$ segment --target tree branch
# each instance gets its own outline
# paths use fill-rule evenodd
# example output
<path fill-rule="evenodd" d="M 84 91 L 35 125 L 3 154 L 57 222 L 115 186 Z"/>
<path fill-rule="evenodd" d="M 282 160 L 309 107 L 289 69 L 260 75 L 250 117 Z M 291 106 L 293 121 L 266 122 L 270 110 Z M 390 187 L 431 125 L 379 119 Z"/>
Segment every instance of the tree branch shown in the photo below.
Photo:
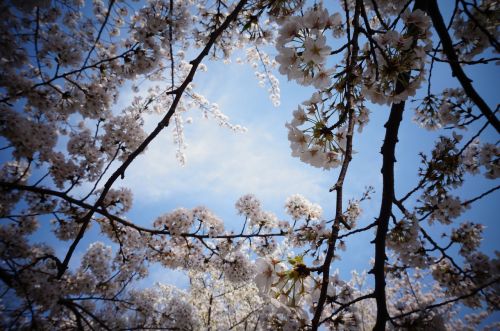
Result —
<path fill-rule="evenodd" d="M 369 272 L 374 274 L 375 280 L 375 297 L 377 305 L 377 311 L 376 322 L 373 331 L 381 331 L 385 330 L 386 321 L 389 320 L 389 316 L 387 306 L 385 288 L 386 284 L 385 280 L 386 242 L 389 221 L 392 214 L 392 205 L 395 197 L 394 182 L 395 147 L 398 141 L 398 133 L 405 106 L 405 102 L 403 101 L 398 104 L 392 104 L 389 119 L 385 125 L 386 131 L 384 142 L 381 149 L 381 153 L 383 157 L 383 162 L 381 171 L 383 178 L 383 185 L 381 206 L 379 215 L 377 219 L 377 230 L 375 240 L 375 263 L 373 269 Z M 410 77 L 410 71 L 398 74 L 397 83 L 395 89 L 396 94 L 402 93 L 408 84 Z M 426 3 L 421 0 L 416 0 L 413 10 L 421 9 Z M 408 25 L 408 31 L 410 32 L 416 28 L 412 25 Z M 413 43 L 416 43 L 415 38 Z"/>
<path fill-rule="evenodd" d="M 360 33 L 359 24 L 360 8 L 363 4 L 358 0 L 356 2 L 353 21 L 354 27 L 353 35 L 349 42 L 352 44 L 352 49 L 347 59 L 345 95 L 346 101 L 346 111 L 348 114 L 348 128 L 346 138 L 346 149 L 344 158 L 337 182 L 334 186 L 336 193 L 336 211 L 335 220 L 332 226 L 332 231 L 328 240 L 328 246 L 322 269 L 323 274 L 320 294 L 314 315 L 312 321 L 312 330 L 316 331 L 320 325 L 320 321 L 326 300 L 328 287 L 330 279 L 329 278 L 330 266 L 333 259 L 338 235 L 342 221 L 343 184 L 352 156 L 352 149 L 354 125 L 354 120 L 353 116 L 354 108 L 354 87 L 353 82 L 355 69 L 357 65 L 359 48 L 358 41 L 359 31 Z M 347 7 L 346 5 L 346 14 L 348 17 Z"/>
<path fill-rule="evenodd" d="M 444 23 L 443 19 L 436 0 L 430 0 L 425 2 L 426 4 L 422 9 L 426 11 L 432 20 L 435 29 L 443 46 L 443 51 L 448 59 L 450 67 L 454 76 L 458 79 L 467 96 L 476 104 L 479 109 L 496 130 L 500 134 L 500 122 L 487 104 L 477 92 L 472 85 L 471 80 L 465 73 L 460 65 L 458 57 L 453 47 L 452 41 Z"/>
<path fill-rule="evenodd" d="M 450 299 L 445 301 L 430 305 L 420 309 L 416 309 L 393 317 L 391 317 L 391 320 L 405 317 L 415 313 L 421 312 L 426 310 L 430 310 L 435 308 L 462 300 L 472 296 L 476 294 L 486 288 L 499 282 L 500 278 L 496 278 L 491 281 L 483 285 L 476 288 L 470 292 L 466 294 Z"/>

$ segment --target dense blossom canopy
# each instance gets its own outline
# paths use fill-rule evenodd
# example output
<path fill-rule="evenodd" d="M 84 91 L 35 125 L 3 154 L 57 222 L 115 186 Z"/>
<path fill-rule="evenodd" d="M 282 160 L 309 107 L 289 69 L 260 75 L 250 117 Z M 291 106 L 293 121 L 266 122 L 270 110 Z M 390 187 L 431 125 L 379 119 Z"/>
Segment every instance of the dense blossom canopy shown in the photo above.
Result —
<path fill-rule="evenodd" d="M 464 212 L 499 189 L 500 163 L 498 141 L 490 138 L 500 132 L 499 118 L 463 70 L 474 65 L 491 66 L 499 60 L 500 7 L 496 0 L 454 1 L 443 16 L 436 0 L 343 0 L 336 3 L 296 0 L 92 0 L 6 0 L 0 6 L 0 126 L 2 162 L 0 170 L 0 325 L 1 329 L 78 330 L 168 329 L 177 330 L 297 330 L 301 329 L 364 330 L 474 330 L 500 308 L 500 256 L 488 256 L 479 250 L 485 225 L 470 220 L 456 221 Z M 171 127 L 179 163 L 185 164 L 184 122 L 192 122 L 187 111 L 198 110 L 221 126 L 239 132 L 247 129 L 231 123 L 226 115 L 191 83 L 198 71 L 206 71 L 209 60 L 229 62 L 234 53 L 245 54 L 243 61 L 254 68 L 259 85 L 268 89 L 272 105 L 280 105 L 280 89 L 276 71 L 291 81 L 314 88 L 314 93 L 293 111 L 287 124 L 291 155 L 312 166 L 331 171 L 337 178 L 330 190 L 334 196 L 334 215 L 326 215 L 321 207 L 299 194 L 288 197 L 283 207 L 288 219 L 280 219 L 251 194 L 239 198 L 234 205 L 242 221 L 241 232 L 227 231 L 223 220 L 206 207 L 177 208 L 160 215 L 145 227 L 129 217 L 134 192 L 118 185 L 130 165 L 166 127 Z M 385 105 L 388 116 L 382 148 L 382 188 L 379 215 L 363 215 L 372 222 L 365 226 L 358 226 L 363 207 L 374 193 L 370 187 L 359 198 L 344 201 L 344 184 L 354 152 L 352 139 L 367 126 L 373 104 Z M 399 126 L 404 112 L 414 111 L 414 121 L 424 129 L 440 132 L 431 154 L 422 154 L 418 181 L 406 195 L 396 196 L 394 167 Z M 344 280 L 335 269 L 335 260 L 348 248 L 344 239 L 374 230 L 373 269 Z M 188 289 L 158 283 L 143 289 L 133 285 L 146 277 L 152 264 L 187 272 L 190 282 Z M 437 63 L 447 66 L 460 87 L 435 91 L 431 86 L 432 70 Z M 492 188 L 474 197 L 463 198 L 457 191 L 473 175 L 488 179 Z M 90 227 L 98 227 L 104 239 L 84 248 L 82 242 Z M 50 226 L 55 239 L 40 243 L 33 239 L 40 227 Z M 163 116 L 152 131 L 145 130 L 145 117 L 153 113 Z M 120 108 L 118 101 L 122 93 L 134 93 L 132 102 Z M 433 226 L 447 231 L 444 238 L 434 238 Z M 62 256 L 54 249 L 58 242 L 68 242 Z M 468 316 L 459 311 L 464 305 L 473 311 Z M 423 99 L 413 100 L 418 90 L 426 94 Z M 485 328 L 500 328 L 498 321 Z M 147 92 L 140 86 L 151 81 Z"/>

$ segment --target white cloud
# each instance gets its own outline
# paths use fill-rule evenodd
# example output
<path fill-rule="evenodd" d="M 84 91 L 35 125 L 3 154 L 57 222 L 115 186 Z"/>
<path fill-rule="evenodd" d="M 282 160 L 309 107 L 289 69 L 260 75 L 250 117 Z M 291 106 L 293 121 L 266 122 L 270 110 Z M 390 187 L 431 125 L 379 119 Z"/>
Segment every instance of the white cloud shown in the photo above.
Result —
<path fill-rule="evenodd" d="M 134 193 L 134 206 L 144 213 L 145 209 L 149 212 L 165 212 L 179 206 L 190 207 L 197 205 L 205 205 L 223 217 L 234 215 L 234 203 L 242 194 L 253 193 L 262 201 L 265 209 L 278 213 L 282 212 L 285 199 L 292 194 L 298 193 L 323 206 L 327 218 L 332 216 L 334 193 L 328 193 L 328 188 L 334 184 L 338 171 L 323 171 L 302 163 L 297 159 L 291 157 L 284 123 L 291 118 L 291 110 L 310 95 L 308 89 L 298 88 L 287 94 L 280 109 L 273 109 L 265 90 L 258 89 L 252 72 L 243 66 L 226 66 L 210 71 L 209 76 L 200 75 L 201 80 L 197 82 L 197 90 L 212 102 L 216 102 L 224 113 L 230 116 L 230 122 L 248 127 L 249 131 L 244 134 L 231 132 L 228 128 L 218 127 L 215 121 L 203 119 L 194 112 L 185 115 L 196 118 L 194 123 L 185 127 L 187 145 L 187 166 L 181 167 L 175 158 L 175 146 L 172 142 L 171 128 L 165 129 L 152 143 L 144 154 L 138 157 L 126 172 L 125 181 L 116 184 L 130 187 Z M 344 199 L 359 197 L 365 186 L 378 180 L 379 171 L 372 159 L 360 163 L 361 172 L 354 178 L 348 178 L 349 184 L 344 193 Z M 153 130 L 160 117 L 153 116 L 146 119 L 146 132 Z M 225 77 L 223 80 L 209 77 Z"/>
<path fill-rule="evenodd" d="M 186 167 L 181 167 L 175 158 L 175 147 L 172 143 L 170 134 L 165 132 L 153 142 L 144 155 L 140 156 L 127 172 L 124 184 L 135 192 L 136 201 L 154 201 L 158 202 L 177 196 L 193 197 L 207 195 L 211 198 L 232 195 L 233 203 L 241 194 L 253 193 L 263 200 L 284 202 L 284 197 L 294 193 L 301 193 L 313 200 L 318 198 L 325 192 L 321 185 L 325 173 L 314 169 L 308 169 L 300 164 L 296 159 L 292 159 L 282 137 L 276 137 L 271 133 L 258 128 L 252 128 L 245 134 L 231 132 L 227 129 L 218 127 L 213 121 L 200 119 L 191 126 L 186 137 L 189 145 L 186 152 L 188 161 Z"/>

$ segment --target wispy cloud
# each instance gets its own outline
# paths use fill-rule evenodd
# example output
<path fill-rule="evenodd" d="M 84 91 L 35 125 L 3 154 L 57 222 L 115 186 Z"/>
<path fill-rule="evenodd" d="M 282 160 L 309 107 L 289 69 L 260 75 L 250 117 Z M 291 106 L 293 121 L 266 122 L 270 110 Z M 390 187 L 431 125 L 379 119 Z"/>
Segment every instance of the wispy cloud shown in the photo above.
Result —
<path fill-rule="evenodd" d="M 265 209 L 278 213 L 282 213 L 284 202 L 288 196 L 298 193 L 319 204 L 325 209 L 325 217 L 332 217 L 334 193 L 327 193 L 336 180 L 336 170 L 327 172 L 302 163 L 297 159 L 291 157 L 284 122 L 291 119 L 291 111 L 310 96 L 310 91 L 284 82 L 282 87 L 290 91 L 283 100 L 281 109 L 273 109 L 265 90 L 258 88 L 251 69 L 244 66 L 217 66 L 206 75 L 202 74 L 196 84 L 198 92 L 206 96 L 212 102 L 216 102 L 222 111 L 230 116 L 231 123 L 247 126 L 249 131 L 244 134 L 232 132 L 228 129 L 219 127 L 214 120 L 206 120 L 195 114 L 187 115 L 195 118 L 194 123 L 185 127 L 187 147 L 187 165 L 181 168 L 175 157 L 175 147 L 172 142 L 171 128 L 166 129 L 131 166 L 122 183 L 116 183 L 132 188 L 135 203 L 142 220 L 145 212 L 152 217 L 180 206 L 188 207 L 205 205 L 223 217 L 234 216 L 234 203 L 242 194 L 253 193 L 262 201 Z M 349 183 L 344 194 L 344 198 L 359 197 L 367 184 L 378 184 L 379 166 L 373 161 L 380 155 L 374 150 L 372 158 L 362 162 L 356 161 L 351 165 L 358 170 L 355 178 L 348 178 Z M 156 126 L 157 116 L 146 119 L 146 127 L 149 132 Z"/>
<path fill-rule="evenodd" d="M 169 134 L 164 134 L 149 147 L 145 155 L 140 157 L 127 173 L 127 180 L 123 183 L 132 189 L 137 200 L 158 202 L 177 196 L 184 196 L 188 199 L 205 196 L 204 200 L 212 200 L 218 197 L 232 195 L 234 201 L 241 195 L 250 192 L 267 201 L 281 200 L 280 205 L 287 195 L 300 192 L 312 199 L 318 199 L 322 192 L 322 172 L 315 169 L 306 169 L 289 155 L 288 148 L 271 133 L 259 128 L 253 127 L 246 134 L 234 133 L 218 126 L 210 120 L 198 119 L 188 131 L 187 138 L 189 146 L 186 152 L 188 161 L 185 167 L 181 167 L 175 158 L 175 151 Z"/>

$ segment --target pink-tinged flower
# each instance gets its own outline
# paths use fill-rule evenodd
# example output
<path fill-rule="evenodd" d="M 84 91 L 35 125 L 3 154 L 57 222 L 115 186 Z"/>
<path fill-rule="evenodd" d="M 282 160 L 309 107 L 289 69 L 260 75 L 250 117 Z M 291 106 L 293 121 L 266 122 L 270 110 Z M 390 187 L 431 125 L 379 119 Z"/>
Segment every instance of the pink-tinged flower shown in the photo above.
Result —
<path fill-rule="evenodd" d="M 291 48 L 281 47 L 277 50 L 279 50 L 279 55 L 276 56 L 276 60 L 280 65 L 279 69 L 280 73 L 288 75 L 290 70 L 298 66 L 298 62 L 299 58 L 294 49 Z"/>
<path fill-rule="evenodd" d="M 403 14 L 402 17 L 405 22 L 407 25 L 412 24 L 416 26 L 421 32 L 428 30 L 430 26 L 430 19 L 422 10 L 418 9 L 414 11 L 411 11 L 413 12 Z"/>
<path fill-rule="evenodd" d="M 256 284 L 258 288 L 261 293 L 268 293 L 273 283 L 275 283 L 278 279 L 278 278 L 274 270 L 273 264 L 269 260 L 265 259 L 258 259 L 255 264 L 256 270 L 256 275 L 254 279 Z"/>
<path fill-rule="evenodd" d="M 292 126 L 299 126 L 303 124 L 307 121 L 307 116 L 302 107 L 300 106 L 299 105 L 298 109 L 293 112 L 293 119 L 291 123 Z"/>
<path fill-rule="evenodd" d="M 326 38 L 321 35 L 314 39 L 309 37 L 305 39 L 304 44 L 305 49 L 303 54 L 303 58 L 305 63 L 312 63 L 318 65 L 324 63 L 327 55 L 329 55 L 331 51 L 330 47 L 326 45 Z"/>
<path fill-rule="evenodd" d="M 283 24 L 279 32 L 279 36 L 277 40 L 278 44 L 283 44 L 291 40 L 296 36 L 298 31 L 300 27 L 298 20 L 296 17 L 291 17 L 289 18 L 288 18 L 285 24 Z"/>
<path fill-rule="evenodd" d="M 320 7 L 313 10 L 308 10 L 305 14 L 303 18 L 304 25 L 308 28 L 311 29 L 321 30 L 329 26 L 330 22 L 330 18 L 327 10 Z"/>
<path fill-rule="evenodd" d="M 313 80 L 313 86 L 318 89 L 323 89 L 329 87 L 331 84 L 331 74 L 335 71 L 331 70 L 325 70 L 321 69 L 315 76 Z"/>
<path fill-rule="evenodd" d="M 258 217 L 261 211 L 260 208 L 261 204 L 259 200 L 253 195 L 252 194 L 248 194 L 243 196 L 236 202 L 235 206 L 239 214 L 245 215 L 246 217 L 253 218 Z"/>

